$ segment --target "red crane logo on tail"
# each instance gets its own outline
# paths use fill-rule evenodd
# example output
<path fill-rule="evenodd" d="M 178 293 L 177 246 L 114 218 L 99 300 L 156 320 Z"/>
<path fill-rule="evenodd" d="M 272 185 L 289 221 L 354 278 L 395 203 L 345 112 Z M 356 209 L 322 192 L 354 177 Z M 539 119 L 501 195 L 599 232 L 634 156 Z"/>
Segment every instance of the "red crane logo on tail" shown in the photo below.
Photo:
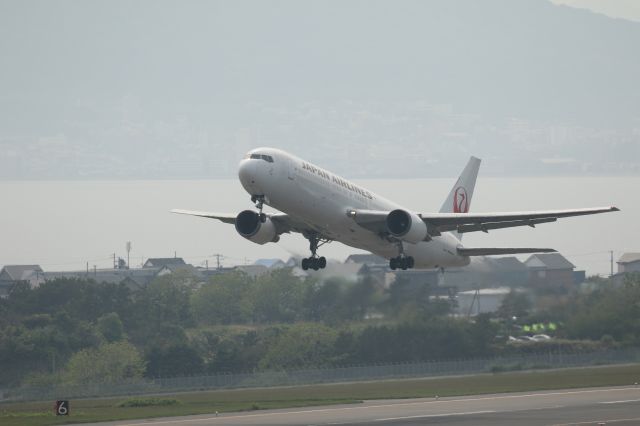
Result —
<path fill-rule="evenodd" d="M 453 206 L 453 213 L 467 213 L 469 209 L 469 205 L 467 193 L 466 189 L 463 187 L 457 187 L 454 193 Z"/>

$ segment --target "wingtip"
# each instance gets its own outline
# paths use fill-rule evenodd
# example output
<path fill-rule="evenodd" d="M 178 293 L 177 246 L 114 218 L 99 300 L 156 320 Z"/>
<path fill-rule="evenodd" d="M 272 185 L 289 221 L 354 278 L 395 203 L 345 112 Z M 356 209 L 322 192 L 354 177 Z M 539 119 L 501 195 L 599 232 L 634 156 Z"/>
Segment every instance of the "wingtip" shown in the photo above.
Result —
<path fill-rule="evenodd" d="M 611 206 L 613 207 L 610 207 L 610 211 L 619 211 L 621 210 L 617 207 L 615 206 Z"/>

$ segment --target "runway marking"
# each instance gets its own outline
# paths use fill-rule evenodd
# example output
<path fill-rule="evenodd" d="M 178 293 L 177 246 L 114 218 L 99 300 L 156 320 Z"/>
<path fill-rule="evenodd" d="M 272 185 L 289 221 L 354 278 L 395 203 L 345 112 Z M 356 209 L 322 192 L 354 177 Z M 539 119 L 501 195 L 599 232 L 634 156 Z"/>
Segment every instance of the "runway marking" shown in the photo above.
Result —
<path fill-rule="evenodd" d="M 415 405 L 436 404 L 443 404 L 465 402 L 487 401 L 508 399 L 529 398 L 535 396 L 549 396 L 570 395 L 603 392 L 619 392 L 632 390 L 637 391 L 640 389 L 636 387 L 626 387 L 624 388 L 615 388 L 554 392 L 544 392 L 513 395 L 502 395 L 490 397 L 466 398 L 440 400 L 424 400 L 404 403 L 370 404 L 351 407 L 347 407 L 303 410 L 284 412 L 280 411 L 267 413 L 235 415 L 231 412 L 226 415 L 214 416 L 204 418 L 186 419 L 162 420 L 155 421 L 151 419 L 143 422 L 122 424 L 121 426 L 140 426 L 158 424 L 185 423 L 203 422 L 207 421 L 227 419 L 238 419 L 252 417 L 265 417 L 281 415 L 293 415 L 339 411 L 344 410 L 368 410 L 374 408 L 379 408 L 398 407 Z"/>
<path fill-rule="evenodd" d="M 368 420 L 371 421 L 378 422 L 400 420 L 409 419 L 426 418 L 441 417 L 470 415 L 481 414 L 495 413 L 497 411 L 491 410 L 485 410 L 483 411 L 464 412 L 452 413 L 437 414 L 427 415 L 421 415 L 407 416 L 384 418 L 380 419 Z"/>
<path fill-rule="evenodd" d="M 640 399 L 633 399 L 631 400 L 612 401 L 599 402 L 601 403 L 599 404 L 616 404 L 625 403 L 636 402 L 640 402 Z"/>
<path fill-rule="evenodd" d="M 589 425 L 593 425 L 615 423 L 623 422 L 640 421 L 640 416 L 639 418 L 617 419 L 609 419 L 593 421 L 584 422 L 570 423 L 554 424 L 550 426 L 572 426 Z"/>

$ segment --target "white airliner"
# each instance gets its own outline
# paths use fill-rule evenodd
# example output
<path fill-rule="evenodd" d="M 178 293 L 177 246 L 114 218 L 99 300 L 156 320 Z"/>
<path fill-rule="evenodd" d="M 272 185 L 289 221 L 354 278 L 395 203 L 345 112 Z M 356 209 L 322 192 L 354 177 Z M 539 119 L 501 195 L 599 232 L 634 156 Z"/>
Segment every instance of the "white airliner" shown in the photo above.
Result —
<path fill-rule="evenodd" d="M 556 251 L 548 248 L 466 248 L 461 243 L 463 233 L 521 226 L 533 226 L 566 217 L 618 211 L 617 207 L 604 207 L 562 210 L 495 213 L 468 213 L 481 160 L 471 157 L 438 213 L 418 213 L 403 207 L 328 171 L 281 150 L 272 148 L 258 148 L 249 152 L 239 164 L 239 180 L 258 210 L 245 210 L 236 215 L 176 209 L 171 212 L 215 219 L 234 225 L 240 235 L 257 244 L 277 242 L 282 233 L 300 232 L 310 243 L 311 257 L 302 260 L 301 268 L 318 270 L 326 267 L 326 258 L 318 256 L 317 251 L 322 244 L 333 241 L 369 251 L 390 260 L 390 269 L 458 267 L 468 265 L 472 256 L 544 252 Z M 264 203 L 282 212 L 269 215 L 262 213 Z"/>

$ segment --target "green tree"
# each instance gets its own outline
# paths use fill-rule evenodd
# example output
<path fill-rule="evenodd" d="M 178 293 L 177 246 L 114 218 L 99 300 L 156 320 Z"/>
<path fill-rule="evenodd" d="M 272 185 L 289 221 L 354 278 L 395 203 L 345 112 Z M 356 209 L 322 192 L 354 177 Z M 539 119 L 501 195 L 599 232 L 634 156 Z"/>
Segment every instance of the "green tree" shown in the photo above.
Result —
<path fill-rule="evenodd" d="M 623 287 L 615 289 L 609 288 L 603 288 L 580 298 L 574 307 L 566 322 L 564 331 L 568 337 L 573 338 L 600 340 L 605 336 L 609 336 L 618 341 L 630 344 L 640 344 L 640 274 L 629 278 Z"/>
<path fill-rule="evenodd" d="M 63 376 L 65 382 L 72 384 L 101 383 L 115 383 L 123 380 L 142 377 L 145 370 L 144 361 L 135 347 L 127 342 L 115 342 L 106 344 L 94 349 L 85 349 L 73 355 L 66 366 Z"/>
<path fill-rule="evenodd" d="M 153 341 L 168 340 L 166 331 L 181 330 L 194 324 L 191 313 L 190 300 L 193 279 L 191 275 L 183 270 L 157 278 L 145 288 L 135 294 L 134 303 L 132 307 L 130 326 L 127 333 L 134 342 L 141 346 Z"/>
<path fill-rule="evenodd" d="M 98 330 L 106 340 L 108 342 L 113 342 L 121 340 L 124 338 L 124 331 L 122 322 L 118 314 L 114 312 L 110 313 L 102 316 L 103 317 L 98 318 L 97 325 Z"/>
<path fill-rule="evenodd" d="M 271 343 L 267 352 L 260 362 L 260 367 L 264 369 L 288 369 L 304 367 L 319 367 L 329 365 L 334 354 L 334 348 L 338 335 L 335 329 L 316 323 L 298 323 L 290 327 Z"/>
<path fill-rule="evenodd" d="M 150 377 L 184 376 L 202 373 L 204 368 L 204 361 L 193 347 L 186 345 L 176 345 L 167 347 L 155 347 L 150 350 L 146 357 L 147 364 L 146 375 Z"/>
<path fill-rule="evenodd" d="M 343 290 L 348 284 L 343 278 L 330 278 L 325 281 L 317 283 L 310 283 L 307 287 L 305 297 L 305 318 L 312 321 L 324 321 L 333 322 L 342 319 L 346 316 L 344 310 Z"/>
<path fill-rule="evenodd" d="M 366 275 L 347 289 L 347 293 L 345 297 L 346 306 L 350 307 L 351 315 L 349 316 L 353 319 L 363 319 L 367 313 L 367 312 L 374 304 L 376 290 L 373 277 L 370 275 Z"/>
<path fill-rule="evenodd" d="M 499 317 L 510 320 L 514 317 L 518 318 L 522 318 L 527 316 L 533 305 L 529 297 L 524 293 L 516 291 L 512 289 L 504 298 L 499 308 L 497 313 Z"/>
<path fill-rule="evenodd" d="M 418 282 L 405 275 L 399 274 L 396 278 L 387 291 L 388 296 L 386 301 L 381 305 L 388 313 L 404 322 L 413 322 L 425 320 L 435 317 L 448 315 L 451 311 L 453 304 L 447 299 L 440 299 L 431 297 L 433 291 L 432 284 L 425 282 Z"/>
<path fill-rule="evenodd" d="M 233 324 L 246 323 L 251 320 L 252 305 L 249 295 L 252 289 L 252 280 L 245 274 L 239 271 L 216 275 L 205 285 L 191 295 L 191 307 L 195 320 L 201 324 Z"/>
<path fill-rule="evenodd" d="M 304 301 L 306 290 L 306 285 L 300 278 L 293 276 L 290 268 L 282 268 L 260 277 L 256 280 L 251 296 L 251 304 L 254 308 L 253 314 L 255 322 L 293 322 L 298 319 L 302 318 L 304 310 Z"/>

